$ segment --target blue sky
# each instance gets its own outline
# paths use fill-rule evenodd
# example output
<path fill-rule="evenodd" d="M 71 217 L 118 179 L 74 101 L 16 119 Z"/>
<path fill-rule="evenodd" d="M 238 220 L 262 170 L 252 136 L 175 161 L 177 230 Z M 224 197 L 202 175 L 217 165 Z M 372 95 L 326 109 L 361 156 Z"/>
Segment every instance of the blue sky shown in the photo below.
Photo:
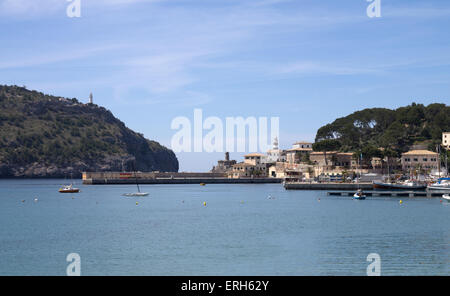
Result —
<path fill-rule="evenodd" d="M 86 101 L 91 90 L 96 103 L 109 109 L 129 127 L 169 147 L 174 131 L 170 129 L 171 120 L 179 115 L 192 118 L 194 108 L 202 108 L 205 117 L 280 116 L 280 146 L 287 149 L 297 140 L 313 140 L 319 127 L 337 118 L 367 107 L 397 108 L 414 102 L 426 104 L 434 102 L 450 103 L 450 2 L 434 0 L 382 0 L 381 18 L 369 18 L 366 14 L 366 0 L 220 0 L 192 1 L 148 0 L 81 0 L 81 18 L 67 18 L 65 9 L 69 3 L 64 0 L 0 0 L 0 84 L 16 84 L 47 93 Z M 181 171 L 208 171 L 216 161 L 223 158 L 222 153 L 179 153 Z M 234 153 L 232 157 L 239 158 L 241 154 Z"/>

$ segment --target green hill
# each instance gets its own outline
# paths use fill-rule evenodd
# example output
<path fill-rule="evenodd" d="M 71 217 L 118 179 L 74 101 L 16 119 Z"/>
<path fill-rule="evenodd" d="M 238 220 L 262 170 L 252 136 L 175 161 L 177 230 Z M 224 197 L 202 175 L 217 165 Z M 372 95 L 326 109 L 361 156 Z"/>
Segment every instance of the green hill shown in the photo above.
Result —
<path fill-rule="evenodd" d="M 74 177 L 79 176 L 82 171 L 116 171 L 124 168 L 130 170 L 135 166 L 138 171 L 178 171 L 178 161 L 174 153 L 170 150 L 156 142 L 145 139 L 142 135 L 129 129 L 109 111 L 102 107 L 92 104 L 83 104 L 74 99 L 68 99 L 47 95 L 21 87 L 0 85 L 0 177 L 63 177 L 73 173 Z"/>
<path fill-rule="evenodd" d="M 318 130 L 315 141 L 323 144 L 316 144 L 316 146 L 328 146 L 343 151 L 351 151 L 376 149 L 382 147 L 397 154 L 407 151 L 413 145 L 422 144 L 433 150 L 436 145 L 441 143 L 443 131 L 450 131 L 450 107 L 445 104 L 431 104 L 427 106 L 413 103 L 414 104 L 394 110 L 379 108 L 365 109 L 337 119 L 333 122 L 322 127 Z"/>

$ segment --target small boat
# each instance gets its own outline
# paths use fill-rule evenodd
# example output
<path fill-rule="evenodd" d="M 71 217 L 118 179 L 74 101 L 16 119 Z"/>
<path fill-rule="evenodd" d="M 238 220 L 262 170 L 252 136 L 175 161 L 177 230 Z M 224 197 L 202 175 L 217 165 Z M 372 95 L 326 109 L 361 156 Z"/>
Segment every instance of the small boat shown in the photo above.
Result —
<path fill-rule="evenodd" d="M 65 185 L 59 189 L 59 193 L 78 193 L 80 191 L 79 188 L 75 188 L 74 189 L 73 184 L 69 184 L 71 185 Z"/>
<path fill-rule="evenodd" d="M 145 192 L 138 192 L 136 193 L 127 193 L 123 194 L 123 196 L 132 197 L 136 197 L 147 196 L 150 194 Z"/>
<path fill-rule="evenodd" d="M 205 186 L 207 184 L 203 183 L 200 183 L 201 186 Z"/>
<path fill-rule="evenodd" d="M 365 200 L 366 196 L 361 189 L 357 189 L 359 190 L 353 195 L 353 199 L 360 200 Z"/>
<path fill-rule="evenodd" d="M 445 194 L 441 197 L 444 197 L 442 198 L 448 202 L 450 202 L 450 194 Z"/>
<path fill-rule="evenodd" d="M 408 190 L 412 191 L 421 190 L 425 190 L 427 187 L 427 185 L 417 182 L 410 180 L 407 181 L 402 183 L 396 183 L 384 182 L 374 181 L 373 184 L 373 188 L 376 190 Z"/>
<path fill-rule="evenodd" d="M 446 191 L 450 192 L 450 178 L 439 178 L 437 182 L 432 184 L 427 187 L 429 190 Z"/>
<path fill-rule="evenodd" d="M 146 192 L 141 192 L 140 189 L 138 182 L 137 175 L 136 176 L 136 171 L 134 171 L 134 175 L 138 192 L 132 193 L 127 193 L 123 194 L 123 196 L 130 197 L 140 197 L 147 196 L 150 194 Z"/>

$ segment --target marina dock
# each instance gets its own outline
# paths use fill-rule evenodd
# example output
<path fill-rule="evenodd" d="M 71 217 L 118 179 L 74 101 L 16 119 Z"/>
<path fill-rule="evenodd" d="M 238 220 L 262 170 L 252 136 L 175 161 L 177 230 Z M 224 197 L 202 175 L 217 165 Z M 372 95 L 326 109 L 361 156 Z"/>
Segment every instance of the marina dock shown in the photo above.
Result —
<path fill-rule="evenodd" d="M 369 190 L 373 190 L 373 183 L 344 183 L 328 182 L 316 183 L 310 182 L 312 183 L 306 182 L 294 182 L 292 183 L 285 183 L 283 187 L 287 190 L 353 190 L 353 194 L 356 189 Z"/>
<path fill-rule="evenodd" d="M 364 191 L 364 195 L 368 196 L 385 197 L 429 197 L 427 198 L 434 197 L 441 197 L 445 193 L 434 191 L 380 191 L 375 190 L 371 191 Z M 327 195 L 334 196 L 353 196 L 355 193 L 355 191 L 330 191 L 332 192 L 327 192 Z"/>

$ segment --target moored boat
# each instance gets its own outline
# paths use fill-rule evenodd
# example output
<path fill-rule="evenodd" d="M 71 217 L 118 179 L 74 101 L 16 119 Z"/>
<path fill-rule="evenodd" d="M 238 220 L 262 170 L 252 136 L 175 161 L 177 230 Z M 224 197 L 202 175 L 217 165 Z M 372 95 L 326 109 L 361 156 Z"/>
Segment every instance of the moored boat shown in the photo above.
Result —
<path fill-rule="evenodd" d="M 71 185 L 66 185 L 62 186 L 59 190 L 59 193 L 78 193 L 80 191 L 79 188 L 75 188 L 74 189 L 73 184 L 69 184 Z"/>
<path fill-rule="evenodd" d="M 124 196 L 131 197 L 135 197 L 135 196 L 139 197 L 144 196 L 148 196 L 149 194 L 150 193 L 142 192 L 137 192 L 135 193 L 126 193 L 122 195 Z"/>
<path fill-rule="evenodd" d="M 439 178 L 437 182 L 432 184 L 427 187 L 429 189 L 427 190 L 440 191 L 446 191 L 450 192 L 450 178 Z"/>
<path fill-rule="evenodd" d="M 376 190 L 408 190 L 412 191 L 417 190 L 425 190 L 427 187 L 427 185 L 413 181 L 410 180 L 403 183 L 396 183 L 384 182 L 374 181 L 373 184 L 373 188 Z"/>
<path fill-rule="evenodd" d="M 353 199 L 360 200 L 365 200 L 366 196 L 360 188 L 353 196 Z"/>
<path fill-rule="evenodd" d="M 126 193 L 121 195 L 128 197 L 140 197 L 147 196 L 150 194 L 146 192 L 141 192 L 140 189 L 137 176 L 136 173 L 136 171 L 134 171 L 134 175 L 138 192 L 130 193 Z"/>

